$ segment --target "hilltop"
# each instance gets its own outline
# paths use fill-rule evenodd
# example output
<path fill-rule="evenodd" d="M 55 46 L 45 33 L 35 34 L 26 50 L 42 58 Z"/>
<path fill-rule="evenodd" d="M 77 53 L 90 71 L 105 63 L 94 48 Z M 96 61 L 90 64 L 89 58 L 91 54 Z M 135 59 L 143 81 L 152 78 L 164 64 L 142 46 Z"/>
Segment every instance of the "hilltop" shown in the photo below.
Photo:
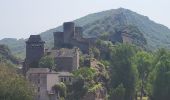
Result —
<path fill-rule="evenodd" d="M 154 50 L 158 48 L 170 48 L 170 29 L 167 27 L 163 25 L 157 23 L 151 20 L 147 17 L 139 14 L 130 10 L 122 8 L 118 8 L 120 9 L 114 9 L 100 12 L 92 14 L 90 14 L 84 17 L 74 20 L 74 22 L 78 25 L 83 27 L 84 31 L 83 36 L 86 37 L 100 37 L 104 35 L 108 35 L 106 36 L 111 38 L 108 39 L 115 39 L 114 33 L 121 31 L 128 30 L 129 34 L 130 34 L 134 35 L 130 38 L 137 42 L 135 43 L 137 44 L 142 43 L 142 45 L 144 45 L 150 50 Z M 25 49 L 24 39 L 19 40 L 13 39 L 2 39 L 1 41 L 0 39 L 0 44 L 5 44 L 9 46 L 9 47 L 15 55 L 19 55 L 23 56 Z M 62 27 L 60 26 L 46 31 L 40 34 L 42 38 L 42 39 L 46 41 L 46 47 L 52 48 L 53 44 L 53 32 L 58 31 L 62 31 Z"/>

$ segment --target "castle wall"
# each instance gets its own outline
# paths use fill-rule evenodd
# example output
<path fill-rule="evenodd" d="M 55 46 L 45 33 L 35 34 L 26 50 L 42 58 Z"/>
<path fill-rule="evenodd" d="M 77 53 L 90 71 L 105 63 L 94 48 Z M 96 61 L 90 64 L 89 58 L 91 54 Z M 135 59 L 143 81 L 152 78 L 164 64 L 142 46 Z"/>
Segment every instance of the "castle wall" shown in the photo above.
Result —
<path fill-rule="evenodd" d="M 47 83 L 47 78 L 46 74 L 35 73 L 33 74 L 29 73 L 31 74 L 28 74 L 27 79 L 29 79 L 29 81 L 33 84 L 34 84 L 37 94 L 35 97 L 35 100 L 49 100 L 47 93 L 47 87 L 46 89 Z"/>
<path fill-rule="evenodd" d="M 64 44 L 64 32 L 55 32 L 53 33 L 54 39 L 54 48 L 61 48 Z"/>
<path fill-rule="evenodd" d="M 76 47 L 80 48 L 80 49 L 83 53 L 87 53 L 88 55 L 89 51 L 89 46 L 90 46 L 88 42 L 83 42 L 79 41 L 74 40 L 73 39 L 71 43 Z"/>
<path fill-rule="evenodd" d="M 56 56 L 55 61 L 57 67 L 57 71 L 66 71 L 71 72 L 73 67 L 74 67 L 74 61 L 73 57 L 57 57 Z"/>
<path fill-rule="evenodd" d="M 80 58 L 78 57 L 80 57 L 79 53 L 79 49 L 77 48 L 75 48 L 75 52 L 76 52 L 73 58 L 73 66 L 72 70 L 74 71 L 78 69 L 79 67 L 79 62 L 80 64 L 79 60 Z"/>
<path fill-rule="evenodd" d="M 75 34 L 74 39 L 79 40 L 82 38 L 83 30 L 83 28 L 81 27 L 75 27 Z"/>
<path fill-rule="evenodd" d="M 75 24 L 72 22 L 67 22 L 63 24 L 63 28 L 64 32 L 55 32 L 54 35 L 54 48 L 70 48 L 70 49 L 74 47 L 76 47 L 80 48 L 83 53 L 89 53 L 90 44 L 90 40 L 85 38 L 84 39 L 82 35 L 83 33 L 83 28 L 81 27 L 75 27 Z"/>

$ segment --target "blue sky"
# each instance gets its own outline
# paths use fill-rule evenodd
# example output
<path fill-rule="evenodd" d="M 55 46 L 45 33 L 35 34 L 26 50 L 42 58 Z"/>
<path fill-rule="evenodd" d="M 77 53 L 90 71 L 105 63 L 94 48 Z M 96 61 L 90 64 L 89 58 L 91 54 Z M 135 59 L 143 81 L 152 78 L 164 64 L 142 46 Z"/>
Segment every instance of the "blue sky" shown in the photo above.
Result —
<path fill-rule="evenodd" d="M 154 21 L 167 26 L 170 27 L 170 15 L 169 11 L 170 7 L 170 0 L 0 0 L 0 39 L 5 38 L 26 38 L 30 35 L 33 34 L 37 34 L 60 25 L 64 22 L 73 20 L 84 16 L 91 13 L 99 12 L 105 10 L 120 8 L 120 7 L 124 8 L 129 9 L 143 15 L 147 16 Z"/>

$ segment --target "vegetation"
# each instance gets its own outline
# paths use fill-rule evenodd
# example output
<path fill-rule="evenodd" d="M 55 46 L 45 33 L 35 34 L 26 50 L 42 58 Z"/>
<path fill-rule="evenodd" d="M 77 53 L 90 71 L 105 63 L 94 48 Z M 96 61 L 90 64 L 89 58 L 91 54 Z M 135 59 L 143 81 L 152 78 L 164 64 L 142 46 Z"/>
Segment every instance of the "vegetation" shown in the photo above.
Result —
<path fill-rule="evenodd" d="M 153 55 L 144 51 L 140 51 L 134 56 L 133 61 L 135 67 L 136 65 L 138 72 L 138 80 L 139 78 L 138 83 L 139 87 L 138 85 L 138 90 L 140 93 L 140 100 L 144 100 L 143 99 L 144 94 L 147 94 L 145 93 L 146 87 L 145 89 L 148 77 L 149 73 L 150 74 L 152 67 Z"/>
<path fill-rule="evenodd" d="M 127 44 L 120 44 L 122 45 L 118 45 L 113 49 L 112 53 L 112 57 L 111 62 L 112 63 L 111 70 L 111 80 L 110 85 L 111 91 L 114 91 L 118 86 L 122 84 L 125 89 L 124 96 L 124 100 L 133 100 L 135 96 L 135 91 L 137 79 L 137 68 L 133 66 L 132 61 L 132 57 L 135 55 L 136 51 L 134 47 Z M 111 96 L 115 94 L 110 94 Z"/>
<path fill-rule="evenodd" d="M 65 98 L 66 98 L 66 89 L 67 89 L 65 84 L 63 83 L 59 83 L 61 84 L 57 84 L 53 86 L 53 90 L 54 90 L 57 95 L 58 93 L 58 96 L 61 100 Z"/>
<path fill-rule="evenodd" d="M 39 67 L 44 68 L 46 68 L 53 69 L 55 64 L 54 63 L 54 59 L 52 57 L 48 56 L 45 56 L 41 58 L 39 62 Z"/>
<path fill-rule="evenodd" d="M 150 78 L 151 85 L 150 83 L 151 89 L 151 99 L 156 100 L 160 100 L 160 99 L 164 100 L 168 100 L 170 97 L 169 95 L 170 91 L 170 73 L 169 75 L 170 71 L 170 51 L 164 50 L 165 49 L 161 49 L 157 52 L 156 52 L 157 54 L 155 60 L 154 66 L 151 76 L 153 78 Z"/>
<path fill-rule="evenodd" d="M 4 63 L 0 63 L 0 100 L 33 100 L 33 97 L 35 94 L 33 87 L 24 79 L 25 78 L 17 74 L 16 73 L 15 69 L 14 69 L 10 67 Z"/>
<path fill-rule="evenodd" d="M 0 45 L 0 100 L 32 100 L 35 94 L 33 86 L 31 86 L 29 82 L 26 81 L 24 77 L 18 74 L 17 73 L 18 68 L 15 66 L 18 64 L 18 60 L 12 55 L 8 47 L 4 45 Z"/>

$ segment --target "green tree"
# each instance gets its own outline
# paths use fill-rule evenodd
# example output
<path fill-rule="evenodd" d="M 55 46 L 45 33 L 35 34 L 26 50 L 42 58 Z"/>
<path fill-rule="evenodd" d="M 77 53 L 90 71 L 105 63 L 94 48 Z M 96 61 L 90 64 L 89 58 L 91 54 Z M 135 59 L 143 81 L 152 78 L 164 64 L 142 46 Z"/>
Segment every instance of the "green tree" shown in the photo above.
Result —
<path fill-rule="evenodd" d="M 60 83 L 58 84 L 57 84 L 53 86 L 53 90 L 54 90 L 57 95 L 58 93 L 58 97 L 61 98 L 59 99 L 66 98 L 66 96 L 67 92 L 66 94 L 67 89 L 66 85 L 64 83 Z"/>
<path fill-rule="evenodd" d="M 17 74 L 16 75 L 16 71 L 13 68 L 9 67 L 4 64 L 1 63 L 0 66 L 0 100 L 33 100 L 34 93 L 35 95 L 34 89 L 25 79 L 25 78 Z"/>
<path fill-rule="evenodd" d="M 100 57 L 100 52 L 98 48 L 94 47 L 92 48 L 91 49 L 92 53 L 94 57 L 94 58 L 99 59 Z"/>
<path fill-rule="evenodd" d="M 136 79 L 137 73 L 137 68 L 132 65 L 132 58 L 136 52 L 136 50 L 133 46 L 126 44 L 119 44 L 115 46 L 112 51 L 112 55 L 110 56 L 112 56 L 111 63 L 112 64 L 111 69 L 111 76 L 110 89 L 113 89 L 110 91 L 112 91 L 121 84 L 123 84 L 123 85 L 125 89 L 125 93 L 124 100 L 133 100 L 135 96 Z M 110 94 L 111 97 L 114 94 Z"/>
<path fill-rule="evenodd" d="M 53 68 L 55 64 L 54 63 L 54 59 L 52 57 L 48 56 L 45 56 L 41 58 L 39 63 L 39 67 L 43 68 L 47 68 L 52 69 Z"/>
<path fill-rule="evenodd" d="M 153 75 L 151 76 L 155 76 L 151 79 L 153 79 L 152 93 L 152 97 L 150 97 L 154 100 L 169 100 L 170 96 L 169 94 L 170 92 L 170 51 L 167 51 L 163 49 L 162 49 L 158 51 L 157 54 L 157 59 L 156 57 L 157 62 L 153 71 Z"/>
<path fill-rule="evenodd" d="M 83 98 L 84 96 L 88 91 L 88 90 L 94 86 L 95 86 L 94 78 L 96 75 L 96 70 L 92 68 L 87 68 L 88 67 L 84 68 L 81 68 L 73 72 L 74 78 L 77 80 L 75 80 L 70 88 L 71 92 L 70 90 L 70 95 L 68 96 L 69 100 L 79 100 Z"/>
<path fill-rule="evenodd" d="M 77 78 L 78 78 L 82 79 L 86 81 L 90 81 L 93 80 L 93 79 L 96 74 L 96 73 L 95 69 L 89 68 L 80 68 L 80 69 L 73 72 L 74 76 Z"/>
<path fill-rule="evenodd" d="M 143 88 L 146 86 L 148 75 L 150 74 L 152 67 L 153 56 L 151 54 L 144 51 L 140 51 L 138 52 L 137 53 L 134 57 L 133 60 L 134 64 L 137 68 L 139 75 L 138 74 L 139 78 L 139 83 L 138 81 L 139 85 L 138 83 L 140 90 L 139 88 L 140 92 L 140 100 L 144 100 L 142 98 L 145 93 L 144 94 L 144 90 L 147 90 Z"/>
<path fill-rule="evenodd" d="M 125 93 L 125 89 L 123 85 L 124 84 L 119 84 L 121 85 L 117 85 L 119 86 L 117 87 L 112 91 L 113 93 L 111 94 L 113 94 L 110 98 L 110 100 L 124 100 Z"/>

